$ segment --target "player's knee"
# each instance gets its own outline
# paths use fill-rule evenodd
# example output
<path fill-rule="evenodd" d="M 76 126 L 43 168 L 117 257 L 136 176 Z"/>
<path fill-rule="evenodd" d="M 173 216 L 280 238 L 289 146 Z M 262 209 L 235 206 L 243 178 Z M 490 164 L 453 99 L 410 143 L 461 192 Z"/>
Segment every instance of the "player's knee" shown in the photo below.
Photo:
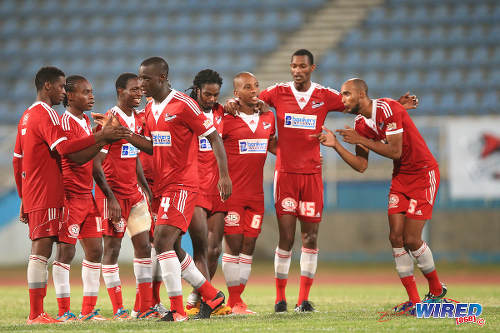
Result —
<path fill-rule="evenodd" d="M 112 244 L 114 245 L 104 247 L 103 255 L 106 260 L 109 261 L 116 262 L 116 261 L 118 258 L 120 252 L 121 246 L 121 244 L 115 245 L 117 244 Z"/>
<path fill-rule="evenodd" d="M 208 251 L 208 258 L 213 261 L 219 260 L 218 259 L 222 252 L 222 245 L 220 244 L 215 244 L 217 245 L 213 245 L 209 246 Z"/>
<path fill-rule="evenodd" d="M 305 233 L 303 237 L 303 244 L 305 247 L 315 249 L 317 244 L 317 233 Z"/>
<path fill-rule="evenodd" d="M 414 251 L 418 249 L 421 246 L 422 242 L 421 237 L 416 236 L 412 235 L 405 235 L 404 238 L 404 247 L 412 251 Z"/>
<path fill-rule="evenodd" d="M 88 249 L 86 250 L 85 257 L 86 260 L 92 262 L 96 263 L 101 262 L 102 258 L 102 252 L 103 254 L 102 247 L 95 247 L 97 248 Z"/>
<path fill-rule="evenodd" d="M 281 233 L 279 239 L 280 244 L 280 248 L 284 249 L 286 248 L 290 248 L 293 246 L 294 240 L 294 236 L 292 233 L 284 232 L 286 233 Z"/>
<path fill-rule="evenodd" d="M 57 257 L 57 261 L 68 264 L 72 261 L 75 255 L 76 251 L 76 250 L 75 246 L 71 246 L 68 244 L 63 244 L 58 250 Z"/>
<path fill-rule="evenodd" d="M 403 235 L 398 234 L 394 233 L 390 233 L 389 236 L 389 240 L 393 248 L 399 248 L 404 246 L 404 244 Z"/>

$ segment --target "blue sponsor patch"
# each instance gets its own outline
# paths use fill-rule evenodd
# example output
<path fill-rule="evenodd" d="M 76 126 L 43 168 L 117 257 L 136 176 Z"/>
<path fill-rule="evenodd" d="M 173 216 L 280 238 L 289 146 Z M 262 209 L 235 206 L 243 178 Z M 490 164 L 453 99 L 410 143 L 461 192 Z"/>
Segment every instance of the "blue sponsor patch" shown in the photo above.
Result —
<path fill-rule="evenodd" d="M 152 134 L 152 138 L 153 146 L 171 146 L 172 144 L 171 139 L 171 135 L 169 131 L 155 131 L 150 134 Z"/>
<path fill-rule="evenodd" d="M 239 150 L 240 154 L 262 153 L 266 153 L 267 151 L 268 139 L 240 139 L 242 140 L 238 140 L 239 144 Z"/>
<path fill-rule="evenodd" d="M 296 114 L 292 113 L 285 113 L 284 123 L 284 127 L 291 128 L 304 129 L 308 129 L 315 130 L 316 126 L 317 116 L 315 115 Z"/>

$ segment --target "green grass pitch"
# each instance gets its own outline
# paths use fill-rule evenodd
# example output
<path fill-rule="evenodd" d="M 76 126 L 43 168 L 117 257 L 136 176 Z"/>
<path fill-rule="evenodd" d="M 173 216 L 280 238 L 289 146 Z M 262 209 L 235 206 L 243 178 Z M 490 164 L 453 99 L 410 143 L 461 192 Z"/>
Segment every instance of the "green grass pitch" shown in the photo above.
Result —
<path fill-rule="evenodd" d="M 289 305 L 289 313 L 273 314 L 274 286 L 267 284 L 250 284 L 244 294 L 244 298 L 251 309 L 259 313 L 254 316 L 235 316 L 215 317 L 209 320 L 199 321 L 192 320 L 182 323 L 174 323 L 151 321 L 140 321 L 85 323 L 78 322 L 66 324 L 29 326 L 25 324 L 28 308 L 27 289 L 23 286 L 0 286 L 0 332 L 48 332 L 67 331 L 90 332 L 265 332 L 297 332 L 346 331 L 380 332 L 386 331 L 397 332 L 438 332 L 457 331 L 500 332 L 500 289 L 498 285 L 457 285 L 449 286 L 449 297 L 464 302 L 477 302 L 483 304 L 483 312 L 481 316 L 486 322 L 483 327 L 470 323 L 457 326 L 453 319 L 418 319 L 410 317 L 397 317 L 385 322 L 379 322 L 380 312 L 389 311 L 391 307 L 404 300 L 404 291 L 399 284 L 377 285 L 340 285 L 318 284 L 313 286 L 310 297 L 319 312 L 310 314 L 298 314 L 290 311 L 291 303 L 296 301 L 298 286 L 291 283 L 287 289 Z M 107 317 L 111 316 L 111 306 L 105 290 L 102 286 L 97 306 L 101 308 L 101 314 Z M 46 311 L 52 315 L 56 314 L 57 306 L 53 287 L 50 282 L 45 304 Z M 81 285 L 75 285 L 72 289 L 72 307 L 75 312 L 80 309 L 82 293 Z M 125 305 L 130 308 L 134 299 L 134 285 L 127 285 L 123 288 Z M 161 294 L 166 298 L 164 289 Z M 185 293 L 190 290 L 185 286 Z"/>

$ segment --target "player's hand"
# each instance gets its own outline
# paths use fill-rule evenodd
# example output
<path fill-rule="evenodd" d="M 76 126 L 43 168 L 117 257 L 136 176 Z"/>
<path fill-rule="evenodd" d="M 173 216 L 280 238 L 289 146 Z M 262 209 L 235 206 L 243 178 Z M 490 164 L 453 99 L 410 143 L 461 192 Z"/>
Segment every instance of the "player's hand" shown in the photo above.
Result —
<path fill-rule="evenodd" d="M 417 96 L 415 95 L 410 95 L 410 92 L 407 92 L 407 93 L 399 98 L 398 102 L 407 110 L 416 109 L 418 105 L 419 102 Z"/>
<path fill-rule="evenodd" d="M 112 114 L 110 118 L 108 115 L 104 114 L 91 112 L 91 115 L 94 120 L 94 122 L 103 127 L 106 125 L 107 119 L 108 121 L 111 117 L 111 122 L 107 124 L 114 126 L 119 126 L 120 124 L 119 120 L 113 115 Z"/>
<path fill-rule="evenodd" d="M 103 125 L 101 130 L 104 141 L 105 139 L 109 143 L 119 140 L 129 138 L 133 133 L 127 128 L 121 125 L 115 116 L 112 115 L 106 119 Z"/>
<path fill-rule="evenodd" d="M 111 220 L 113 224 L 120 222 L 121 218 L 121 208 L 116 198 L 112 198 L 107 200 L 108 208 L 107 206 L 108 212 L 108 216 L 110 220 Z"/>
<path fill-rule="evenodd" d="M 268 112 L 270 110 L 268 105 L 263 101 L 259 99 L 258 102 L 258 103 L 254 109 L 254 111 L 260 113 L 258 114 L 262 114 Z"/>
<path fill-rule="evenodd" d="M 362 138 L 354 129 L 349 127 L 350 126 L 345 126 L 345 129 L 337 129 L 336 132 L 343 136 L 343 141 L 347 143 L 354 144 L 360 144 L 362 140 Z"/>
<path fill-rule="evenodd" d="M 239 114 L 240 104 L 239 105 L 239 100 L 236 98 L 231 98 L 227 100 L 226 101 L 224 105 L 224 111 L 234 116 L 238 114 Z"/>
<path fill-rule="evenodd" d="M 19 216 L 19 221 L 26 224 L 28 223 L 28 214 L 24 212 L 23 203 L 21 200 Z"/>
<path fill-rule="evenodd" d="M 221 199 L 223 202 L 227 200 L 230 196 L 232 192 L 232 183 L 230 178 L 227 174 L 226 176 L 221 176 L 219 179 L 218 184 L 217 184 Z"/>
<path fill-rule="evenodd" d="M 337 143 L 338 142 L 334 133 L 330 130 L 324 126 L 322 126 L 323 132 L 311 135 L 312 136 L 318 138 L 318 139 L 322 145 L 330 147 L 335 148 Z M 322 160 L 322 155 L 321 158 Z"/>

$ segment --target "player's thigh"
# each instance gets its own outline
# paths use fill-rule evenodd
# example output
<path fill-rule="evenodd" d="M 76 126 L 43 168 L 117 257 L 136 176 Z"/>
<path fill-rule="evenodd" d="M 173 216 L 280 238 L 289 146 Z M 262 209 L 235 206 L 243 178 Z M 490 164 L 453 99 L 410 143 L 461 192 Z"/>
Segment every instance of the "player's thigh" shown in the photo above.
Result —
<path fill-rule="evenodd" d="M 403 239 L 403 235 L 405 226 L 405 222 L 406 216 L 402 213 L 396 213 L 388 215 L 389 225 L 389 239 L 391 243 L 392 247 L 403 247 L 404 244 Z"/>
<path fill-rule="evenodd" d="M 131 238 L 135 237 L 137 235 L 150 230 L 151 228 L 151 221 L 152 221 L 149 209 L 146 201 L 144 199 L 134 204 L 130 209 L 127 221 L 127 232 Z"/>
<path fill-rule="evenodd" d="M 139 233 L 138 233 L 131 237 L 131 240 L 134 248 L 134 252 L 135 258 L 149 258 L 151 255 L 151 246 L 150 241 L 149 230 L 145 230 Z"/>
<path fill-rule="evenodd" d="M 243 239 L 243 233 L 239 233 L 237 234 L 226 234 L 224 235 L 225 243 L 225 252 L 229 254 L 234 256 L 238 256 L 241 251 Z"/>
<path fill-rule="evenodd" d="M 197 205 L 194 209 L 193 215 L 188 229 L 190 236 L 193 241 L 193 245 L 198 242 L 206 240 L 208 232 L 207 219 L 207 213 L 205 209 Z"/>
<path fill-rule="evenodd" d="M 404 242 L 406 247 L 413 251 L 417 250 L 422 244 L 422 232 L 426 222 L 425 220 L 420 220 L 412 219 L 407 217 L 405 221 L 403 236 Z"/>

